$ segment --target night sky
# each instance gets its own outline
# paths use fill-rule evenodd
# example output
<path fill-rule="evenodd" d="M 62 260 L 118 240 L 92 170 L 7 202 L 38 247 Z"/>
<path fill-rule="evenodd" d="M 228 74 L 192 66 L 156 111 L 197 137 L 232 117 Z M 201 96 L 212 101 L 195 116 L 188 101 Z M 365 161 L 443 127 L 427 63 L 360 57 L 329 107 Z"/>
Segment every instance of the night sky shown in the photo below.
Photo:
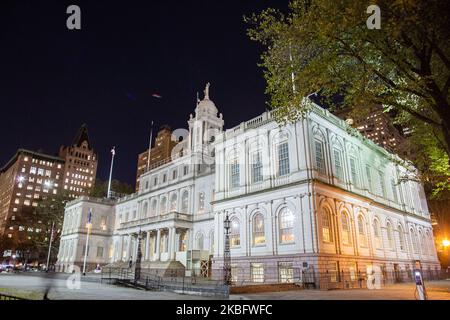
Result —
<path fill-rule="evenodd" d="M 0 133 L 0 168 L 10 159 L 19 147 L 55 154 L 61 144 L 70 144 L 82 122 L 87 124 L 92 144 L 99 155 L 98 178 L 107 179 L 109 168 L 111 146 L 116 145 L 115 178 L 134 185 L 137 155 L 147 148 L 150 122 L 155 121 L 154 135 L 161 124 L 169 124 L 173 129 L 186 128 L 189 114 L 194 112 L 197 90 L 202 98 L 205 82 L 211 82 L 210 96 L 224 116 L 225 127 L 229 128 L 258 115 L 266 110 L 265 82 L 262 71 L 258 66 L 262 47 L 248 38 L 243 15 L 258 12 L 267 7 L 287 8 L 287 0 L 202 1 L 198 0 L 180 1 L 48 1 L 0 0 L 0 104 L 1 110 Z M 82 30 L 72 31 L 66 28 L 66 7 L 75 3 L 81 7 Z M 155 93 L 162 95 L 162 100 L 151 96 Z"/>

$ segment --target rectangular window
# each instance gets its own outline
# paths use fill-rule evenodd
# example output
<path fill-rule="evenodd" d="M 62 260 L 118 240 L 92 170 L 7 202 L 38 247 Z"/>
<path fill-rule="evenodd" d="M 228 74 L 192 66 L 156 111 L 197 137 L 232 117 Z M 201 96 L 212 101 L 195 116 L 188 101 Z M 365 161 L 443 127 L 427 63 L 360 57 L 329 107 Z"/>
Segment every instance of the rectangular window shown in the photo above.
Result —
<path fill-rule="evenodd" d="M 353 186 L 358 187 L 357 173 L 356 164 L 356 159 L 352 157 L 350 157 L 350 170 L 352 182 Z"/>
<path fill-rule="evenodd" d="M 259 283 L 263 283 L 264 281 L 264 268 L 262 263 L 251 263 L 251 278 L 252 282 Z"/>
<path fill-rule="evenodd" d="M 293 263 L 291 262 L 279 262 L 278 266 L 279 276 L 279 282 L 282 283 L 293 283 L 294 281 Z"/>
<path fill-rule="evenodd" d="M 183 170 L 183 174 L 186 175 L 188 174 L 188 166 L 184 166 Z"/>
<path fill-rule="evenodd" d="M 289 143 L 285 142 L 278 145 L 278 172 L 279 176 L 283 176 L 284 175 L 289 174 L 289 153 L 288 144 Z"/>
<path fill-rule="evenodd" d="M 97 258 L 102 258 L 103 256 L 103 250 L 104 248 L 99 246 L 98 248 L 97 246 Z"/>
<path fill-rule="evenodd" d="M 369 167 L 367 164 L 365 169 L 366 169 L 367 182 L 368 186 L 367 184 L 367 189 L 370 191 L 372 191 L 372 178 L 370 165 Z"/>
<path fill-rule="evenodd" d="M 240 175 L 239 164 L 237 160 L 235 160 L 231 163 L 230 167 L 231 179 L 231 188 L 238 188 L 240 185 Z"/>
<path fill-rule="evenodd" d="M 252 182 L 255 183 L 259 182 L 263 180 L 262 169 L 262 163 L 261 152 L 257 151 L 259 152 L 255 152 L 252 157 Z"/>
<path fill-rule="evenodd" d="M 316 169 L 322 174 L 326 174 L 325 167 L 324 154 L 323 150 L 323 146 L 322 142 L 316 140 L 315 143 L 315 155 Z"/>
<path fill-rule="evenodd" d="M 30 166 L 30 174 L 36 174 L 37 170 L 36 167 L 32 166 L 31 168 Z"/>
<path fill-rule="evenodd" d="M 394 202 L 398 203 L 398 199 L 397 188 L 396 183 L 394 178 L 391 178 L 391 186 L 393 197 Z"/>
<path fill-rule="evenodd" d="M 337 149 L 333 149 L 334 161 L 335 166 L 335 170 L 336 178 L 342 181 L 343 179 L 343 169 L 341 155 L 341 151 Z"/>
<path fill-rule="evenodd" d="M 357 267 L 356 263 L 350 263 L 349 268 L 349 273 L 350 281 L 356 281 L 357 279 Z"/>
<path fill-rule="evenodd" d="M 231 268 L 231 280 L 234 284 L 235 283 L 238 281 L 238 267 L 237 269 L 236 265 L 232 265 Z"/>
<path fill-rule="evenodd" d="M 338 262 L 334 261 L 330 262 L 329 263 L 328 273 L 329 275 L 329 281 L 332 282 L 338 282 L 339 280 L 339 271 Z"/>
<path fill-rule="evenodd" d="M 385 186 L 384 175 L 383 171 L 379 170 L 378 171 L 378 189 L 377 191 L 379 196 L 385 197 L 386 195 Z"/>

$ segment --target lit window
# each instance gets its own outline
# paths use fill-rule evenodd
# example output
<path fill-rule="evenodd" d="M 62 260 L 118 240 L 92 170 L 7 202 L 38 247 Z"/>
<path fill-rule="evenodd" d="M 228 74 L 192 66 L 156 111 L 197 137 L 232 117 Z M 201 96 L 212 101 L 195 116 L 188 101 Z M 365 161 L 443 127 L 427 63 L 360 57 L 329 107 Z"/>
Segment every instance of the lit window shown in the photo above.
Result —
<path fill-rule="evenodd" d="M 240 223 L 238 219 L 236 218 L 232 218 L 231 221 L 230 240 L 230 244 L 232 247 L 239 246 L 240 244 Z"/>
<path fill-rule="evenodd" d="M 350 223 L 349 218 L 346 212 L 341 212 L 341 218 L 342 236 L 342 240 L 343 244 L 350 244 L 351 242 L 351 234 Z"/>
<path fill-rule="evenodd" d="M 279 262 L 278 264 L 279 278 L 279 282 L 282 283 L 293 283 L 294 281 L 294 274 L 293 263 L 291 262 Z"/>
<path fill-rule="evenodd" d="M 290 243 L 294 242 L 294 215 L 291 210 L 287 208 L 283 208 L 280 212 L 279 217 L 279 223 L 280 243 Z"/>
<path fill-rule="evenodd" d="M 262 214 L 260 213 L 256 213 L 258 214 L 255 214 L 252 220 L 253 220 L 253 244 L 256 245 L 261 245 L 265 244 L 264 218 Z"/>
<path fill-rule="evenodd" d="M 322 233 L 323 241 L 326 242 L 332 242 L 332 237 L 331 218 L 331 214 L 328 208 L 326 207 L 325 206 L 322 210 L 322 216 L 321 214 L 322 220 Z"/>
<path fill-rule="evenodd" d="M 261 283 L 265 282 L 264 281 L 264 268 L 262 263 L 251 263 L 251 278 L 252 282 Z"/>

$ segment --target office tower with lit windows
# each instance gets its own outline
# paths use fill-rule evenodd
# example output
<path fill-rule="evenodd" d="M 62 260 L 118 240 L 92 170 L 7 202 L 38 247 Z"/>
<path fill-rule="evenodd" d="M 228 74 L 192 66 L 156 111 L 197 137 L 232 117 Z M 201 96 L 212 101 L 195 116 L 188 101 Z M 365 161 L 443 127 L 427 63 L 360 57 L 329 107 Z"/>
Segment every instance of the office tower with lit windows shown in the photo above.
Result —
<path fill-rule="evenodd" d="M 34 233 L 40 233 L 39 228 L 34 228 L 26 223 L 38 205 L 39 201 L 54 197 L 61 194 L 74 198 L 88 194 L 95 181 L 97 165 L 97 157 L 91 145 L 85 124 L 79 130 L 72 145 L 67 147 L 61 146 L 59 156 L 55 156 L 23 149 L 19 149 L 13 157 L 0 170 L 0 241 L 9 241 L 13 244 L 25 237 L 32 237 Z M 19 256 L 21 254 L 15 251 L 14 245 L 0 253 L 0 260 L 7 259 L 13 255 Z"/>
<path fill-rule="evenodd" d="M 142 174 L 146 172 L 148 165 L 153 166 L 168 160 L 171 156 L 172 149 L 178 143 L 172 139 L 172 132 L 171 128 L 167 125 L 162 125 L 159 130 L 156 137 L 155 141 L 155 145 L 151 148 L 150 155 L 150 162 L 148 162 L 148 149 L 138 155 L 137 171 L 136 178 L 136 191 L 139 190 L 139 179 Z"/>
<path fill-rule="evenodd" d="M 26 216 L 33 214 L 34 208 L 38 206 L 39 201 L 58 194 L 60 190 L 64 173 L 64 160 L 58 157 L 23 149 L 19 149 L 11 159 L 0 171 L 0 237 L 6 239 L 15 239 L 23 234 L 28 234 L 34 232 L 39 232 L 39 230 L 30 230 L 30 227 L 26 225 Z M 3 253 L 3 257 L 7 257 L 11 255 L 11 249 Z"/>
<path fill-rule="evenodd" d="M 59 153 L 60 158 L 64 159 L 64 170 L 63 189 L 70 197 L 75 198 L 82 195 L 88 195 L 95 182 L 97 167 L 97 156 L 90 142 L 86 125 L 83 124 L 79 130 L 71 146 L 61 146 Z"/>

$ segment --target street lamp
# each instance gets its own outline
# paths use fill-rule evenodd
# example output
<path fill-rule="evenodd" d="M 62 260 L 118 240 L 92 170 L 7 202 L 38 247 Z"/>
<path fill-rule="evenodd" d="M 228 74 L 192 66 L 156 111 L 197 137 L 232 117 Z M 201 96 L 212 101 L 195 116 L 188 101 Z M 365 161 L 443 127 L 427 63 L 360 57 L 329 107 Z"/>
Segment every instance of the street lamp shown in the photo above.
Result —
<path fill-rule="evenodd" d="M 134 278 L 135 282 L 139 280 L 140 279 L 141 271 L 141 262 L 142 254 L 141 247 L 142 233 L 141 229 L 139 229 L 138 238 L 137 257 L 136 259 L 135 270 Z"/>
<path fill-rule="evenodd" d="M 231 286 L 231 264 L 230 243 L 230 221 L 229 216 L 227 211 L 226 216 L 224 222 L 225 239 L 224 252 L 224 263 L 223 267 L 224 271 L 224 284 L 229 286 L 230 284 Z"/>
<path fill-rule="evenodd" d="M 442 242 L 442 246 L 445 248 L 450 246 L 450 240 L 446 239 L 445 238 Z"/>

